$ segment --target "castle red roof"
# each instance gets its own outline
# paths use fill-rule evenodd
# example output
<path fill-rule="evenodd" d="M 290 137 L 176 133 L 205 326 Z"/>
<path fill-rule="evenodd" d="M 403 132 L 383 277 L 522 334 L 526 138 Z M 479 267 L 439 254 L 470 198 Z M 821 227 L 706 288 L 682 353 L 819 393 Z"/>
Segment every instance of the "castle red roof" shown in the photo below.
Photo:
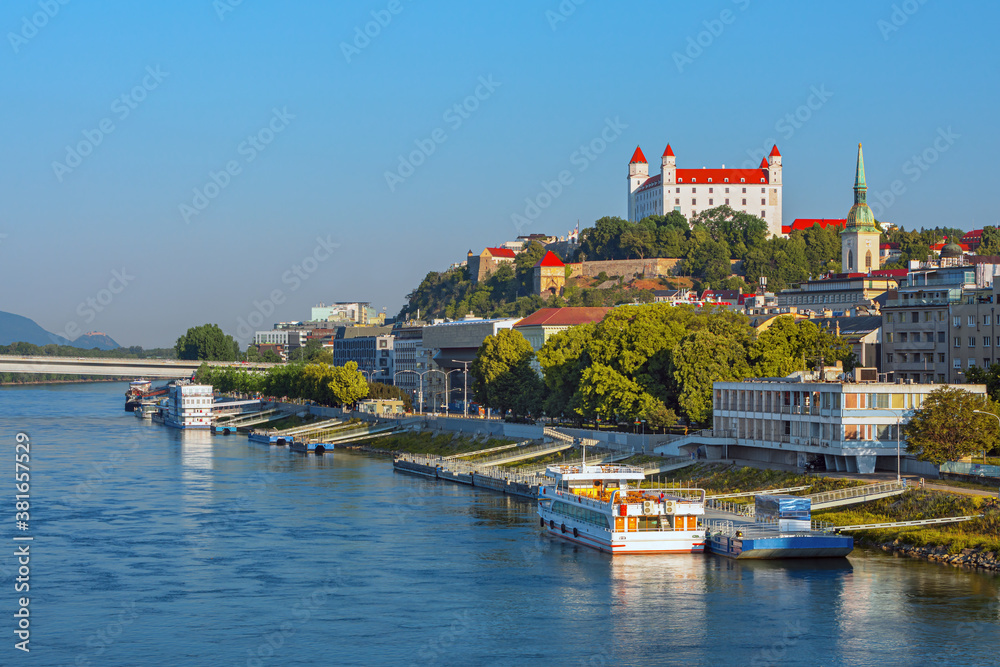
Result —
<path fill-rule="evenodd" d="M 509 248 L 495 248 L 487 247 L 486 250 L 494 257 L 500 257 L 512 259 L 516 257 L 515 253 Z"/>
<path fill-rule="evenodd" d="M 639 146 L 638 145 L 629 163 L 648 163 L 644 155 Z"/>
<path fill-rule="evenodd" d="M 557 255 L 551 251 L 547 251 L 545 255 L 536 263 L 535 267 L 563 267 L 565 265 Z"/>
<path fill-rule="evenodd" d="M 765 169 L 769 167 L 769 166 L 768 162 L 766 158 L 762 158 L 762 161 L 760 165 L 760 168 Z"/>
<path fill-rule="evenodd" d="M 674 156 L 674 153 L 669 143 L 668 143 L 663 154 L 663 156 Z"/>
<path fill-rule="evenodd" d="M 795 219 L 791 225 L 782 225 L 782 233 L 787 234 L 794 230 L 803 230 L 808 229 L 817 224 L 822 228 L 826 228 L 828 226 L 845 227 L 846 219 Z"/>
<path fill-rule="evenodd" d="M 776 145 L 773 145 L 773 147 L 769 155 L 771 157 L 780 157 L 781 155 Z"/>
<path fill-rule="evenodd" d="M 530 326 L 574 326 L 594 322 L 600 322 L 611 308 L 606 307 L 565 307 L 561 308 L 543 308 L 517 322 L 514 328 Z"/>
<path fill-rule="evenodd" d="M 723 169 L 676 169 L 678 183 L 706 183 L 711 179 L 714 184 L 727 183 L 739 183 L 744 182 L 748 184 L 752 183 L 759 184 L 768 182 L 768 171 L 759 169 Z"/>

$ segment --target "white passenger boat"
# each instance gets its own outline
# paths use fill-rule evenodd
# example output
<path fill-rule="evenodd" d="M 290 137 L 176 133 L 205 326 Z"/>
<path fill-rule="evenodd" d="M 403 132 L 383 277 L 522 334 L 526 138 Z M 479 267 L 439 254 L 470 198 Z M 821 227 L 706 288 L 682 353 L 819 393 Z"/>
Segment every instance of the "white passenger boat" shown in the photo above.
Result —
<path fill-rule="evenodd" d="M 705 490 L 692 488 L 639 488 L 645 477 L 644 468 L 628 465 L 563 465 L 549 466 L 545 475 L 553 479 L 552 485 L 544 485 L 540 491 L 539 507 L 540 525 L 551 535 L 610 553 L 700 553 L 705 551 L 704 507 Z"/>

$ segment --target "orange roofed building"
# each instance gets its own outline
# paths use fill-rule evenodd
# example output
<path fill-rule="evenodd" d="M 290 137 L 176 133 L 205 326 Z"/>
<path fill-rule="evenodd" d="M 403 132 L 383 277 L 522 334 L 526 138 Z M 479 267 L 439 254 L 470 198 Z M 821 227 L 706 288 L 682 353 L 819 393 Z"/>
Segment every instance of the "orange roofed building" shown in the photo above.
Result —
<path fill-rule="evenodd" d="M 541 349 L 545 342 L 554 335 L 575 326 L 583 324 L 600 322 L 612 308 L 606 307 L 564 307 L 562 308 L 543 308 L 517 322 L 513 328 L 524 336 L 532 346 L 535 352 Z M 536 359 L 531 363 L 535 369 L 540 372 L 540 366 Z"/>
<path fill-rule="evenodd" d="M 469 277 L 474 284 L 486 279 L 503 263 L 513 264 L 516 257 L 514 251 L 508 248 L 492 247 L 487 247 L 478 256 L 473 254 L 472 250 L 468 250 L 467 264 Z"/>
<path fill-rule="evenodd" d="M 547 251 L 545 255 L 535 264 L 533 285 L 535 294 L 545 297 L 552 296 L 561 296 L 564 292 L 566 281 L 566 265 L 553 251 Z"/>

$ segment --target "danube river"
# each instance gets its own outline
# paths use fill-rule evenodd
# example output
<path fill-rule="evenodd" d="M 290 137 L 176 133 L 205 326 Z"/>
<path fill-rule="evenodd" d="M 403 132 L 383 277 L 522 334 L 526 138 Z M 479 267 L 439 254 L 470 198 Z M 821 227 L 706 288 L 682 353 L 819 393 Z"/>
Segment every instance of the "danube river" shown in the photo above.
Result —
<path fill-rule="evenodd" d="M 338 451 L 319 459 L 249 442 L 243 437 L 185 433 L 140 421 L 123 411 L 124 383 L 0 388 L 0 420 L 8 464 L 4 539 L 15 545 L 13 476 L 16 432 L 25 431 L 31 438 L 30 593 L 14 593 L 17 563 L 10 547 L 0 562 L 4 646 L 0 647 L 0 665 L 313 665 L 368 664 L 799 665 L 997 665 L 1000 618 L 998 577 L 859 551 L 843 561 L 802 563 L 736 562 L 712 556 L 607 556 L 541 536 L 532 504 L 482 490 L 394 474 L 388 459 Z M 22 595 L 30 595 L 30 657 L 14 649 L 13 616 Z"/>

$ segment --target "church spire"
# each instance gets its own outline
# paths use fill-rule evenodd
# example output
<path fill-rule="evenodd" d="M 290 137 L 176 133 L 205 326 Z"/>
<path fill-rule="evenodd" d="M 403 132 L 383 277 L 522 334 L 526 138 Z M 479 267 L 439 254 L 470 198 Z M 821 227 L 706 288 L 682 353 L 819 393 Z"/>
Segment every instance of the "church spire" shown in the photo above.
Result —
<path fill-rule="evenodd" d="M 857 163 L 856 170 L 856 177 L 854 187 L 854 204 L 866 204 L 866 198 L 867 188 L 864 165 L 863 159 L 862 144 L 859 142 L 858 149 Z"/>

